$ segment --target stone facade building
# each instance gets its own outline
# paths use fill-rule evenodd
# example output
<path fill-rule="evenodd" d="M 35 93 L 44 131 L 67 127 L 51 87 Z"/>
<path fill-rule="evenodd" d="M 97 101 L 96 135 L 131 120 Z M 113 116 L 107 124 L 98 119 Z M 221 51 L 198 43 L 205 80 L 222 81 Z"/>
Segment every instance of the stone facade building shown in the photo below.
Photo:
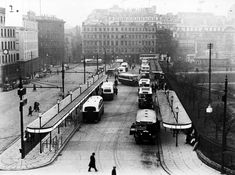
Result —
<path fill-rule="evenodd" d="M 154 53 L 163 51 L 159 47 L 159 42 L 164 43 L 165 40 L 160 41 L 159 38 L 161 32 L 166 30 L 171 31 L 169 35 L 173 37 L 173 30 L 177 21 L 177 17 L 171 14 L 163 15 L 157 15 L 155 11 L 156 11 L 156 7 L 154 6 L 150 8 L 134 9 L 125 10 L 115 6 L 113 8 L 104 10 L 99 9 L 95 10 L 88 16 L 87 20 L 83 22 L 82 27 L 82 38 L 83 40 L 82 45 L 83 53 L 87 58 L 91 58 L 98 54 L 102 57 L 106 54 L 109 60 L 116 58 L 129 58 L 133 60 L 137 60 L 139 53 Z"/>
<path fill-rule="evenodd" d="M 5 8 L 0 8 L 0 56 L 0 85 L 1 87 L 4 83 L 8 83 L 16 79 L 19 75 L 19 73 L 15 70 L 20 70 L 18 69 L 19 53 L 19 48 L 16 36 L 16 28 L 14 27 L 9 26 L 5 26 Z"/>
<path fill-rule="evenodd" d="M 52 17 L 48 16 L 37 16 L 38 28 L 38 37 L 39 55 L 42 64 L 44 68 L 44 69 L 50 65 L 56 65 L 61 64 L 64 60 L 64 54 L 65 50 L 64 43 L 64 21 L 53 16 Z"/>

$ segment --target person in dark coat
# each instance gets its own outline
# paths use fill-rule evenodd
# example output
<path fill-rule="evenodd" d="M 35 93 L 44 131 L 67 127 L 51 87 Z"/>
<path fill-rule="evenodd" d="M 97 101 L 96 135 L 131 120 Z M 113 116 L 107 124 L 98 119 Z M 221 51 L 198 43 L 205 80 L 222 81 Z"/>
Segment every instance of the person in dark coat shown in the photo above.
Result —
<path fill-rule="evenodd" d="M 29 106 L 28 116 L 32 116 L 32 111 L 33 113 L 32 107 L 33 106 Z"/>
<path fill-rule="evenodd" d="M 116 167 L 114 166 L 112 170 L 112 171 L 111 175 L 116 175 Z"/>
<path fill-rule="evenodd" d="M 91 168 L 94 168 L 96 172 L 99 170 L 96 169 L 95 160 L 95 154 L 94 151 L 90 157 L 90 161 L 88 166 L 89 166 L 88 172 L 92 171 L 91 170 Z"/>

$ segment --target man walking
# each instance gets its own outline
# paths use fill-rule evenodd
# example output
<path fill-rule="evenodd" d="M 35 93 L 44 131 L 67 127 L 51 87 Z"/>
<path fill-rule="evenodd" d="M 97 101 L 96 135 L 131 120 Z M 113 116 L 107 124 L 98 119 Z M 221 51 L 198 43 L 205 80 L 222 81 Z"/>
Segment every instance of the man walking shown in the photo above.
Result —
<path fill-rule="evenodd" d="M 111 175 L 116 175 L 116 167 L 114 165 L 112 171 Z"/>
<path fill-rule="evenodd" d="M 99 170 L 96 169 L 95 160 L 95 154 L 94 151 L 90 157 L 90 161 L 88 166 L 89 166 L 88 172 L 92 171 L 91 170 L 91 168 L 94 168 L 96 172 Z"/>

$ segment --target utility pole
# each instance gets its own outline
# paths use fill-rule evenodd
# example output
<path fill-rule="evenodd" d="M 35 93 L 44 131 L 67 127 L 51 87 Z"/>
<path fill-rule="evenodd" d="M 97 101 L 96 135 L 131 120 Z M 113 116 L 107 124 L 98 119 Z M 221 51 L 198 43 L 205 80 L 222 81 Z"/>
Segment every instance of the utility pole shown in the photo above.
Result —
<path fill-rule="evenodd" d="M 213 44 L 211 43 L 208 44 L 209 54 L 209 72 L 208 70 L 209 74 L 209 95 L 208 99 L 209 97 L 208 102 L 209 103 L 207 108 L 206 109 L 207 114 L 208 113 L 212 113 L 213 110 L 211 106 L 211 50 L 213 46 Z"/>
<path fill-rule="evenodd" d="M 84 85 L 86 82 L 86 66 L 85 55 L 83 60 L 84 70 Z"/>
<path fill-rule="evenodd" d="M 105 75 L 106 73 L 106 48 L 105 51 L 105 55 L 104 59 L 105 63 Z"/>
<path fill-rule="evenodd" d="M 62 93 L 62 98 L 64 98 L 64 78 L 65 74 L 64 76 L 65 72 L 64 67 L 64 62 L 62 62 L 62 91 L 63 95 Z"/>
<path fill-rule="evenodd" d="M 97 74 L 98 72 L 98 67 L 99 69 L 98 60 L 98 53 L 97 56 Z"/>
<path fill-rule="evenodd" d="M 225 173 L 224 164 L 224 156 L 226 144 L 226 128 L 225 130 L 226 124 L 226 118 L 227 102 L 227 87 L 228 83 L 227 76 L 226 74 L 225 83 L 225 88 L 224 92 L 225 92 L 222 98 L 222 100 L 224 103 L 224 110 L 223 121 L 223 125 L 222 140 L 222 151 L 221 149 L 222 153 L 221 151 L 222 156 L 221 171 L 222 175 L 223 174 Z"/>
<path fill-rule="evenodd" d="M 20 83 L 18 87 L 19 87 L 18 92 L 18 94 L 20 98 L 20 104 L 19 108 L 20 114 L 20 119 L 21 135 L 21 147 L 20 151 L 21 155 L 21 159 L 24 159 L 25 155 L 24 139 L 24 133 L 23 118 L 23 107 L 26 103 L 27 105 L 27 99 L 23 99 L 23 95 L 27 94 L 26 93 L 26 88 L 23 88 L 22 79 L 20 75 L 19 81 L 20 79 Z"/>

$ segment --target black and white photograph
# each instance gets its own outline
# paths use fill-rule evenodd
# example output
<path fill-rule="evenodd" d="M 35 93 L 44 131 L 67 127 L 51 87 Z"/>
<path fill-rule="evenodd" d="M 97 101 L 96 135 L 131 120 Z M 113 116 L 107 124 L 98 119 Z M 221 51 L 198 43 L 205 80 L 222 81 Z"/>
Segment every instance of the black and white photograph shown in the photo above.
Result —
<path fill-rule="evenodd" d="M 235 0 L 230 0 L 0 0 L 0 174 L 9 175 L 147 175 L 235 175 Z"/>

